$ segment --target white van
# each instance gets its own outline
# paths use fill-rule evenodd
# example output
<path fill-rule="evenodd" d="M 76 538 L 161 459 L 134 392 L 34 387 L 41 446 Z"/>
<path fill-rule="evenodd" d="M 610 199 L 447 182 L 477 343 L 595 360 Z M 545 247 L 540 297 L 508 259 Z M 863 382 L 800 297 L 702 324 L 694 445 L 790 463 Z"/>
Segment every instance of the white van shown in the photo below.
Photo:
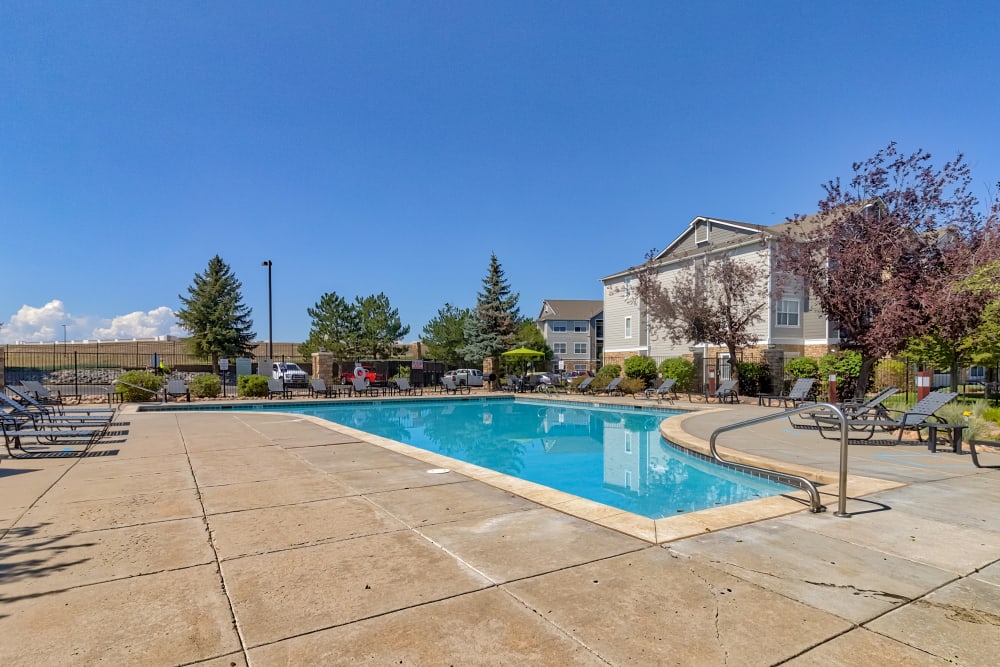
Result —
<path fill-rule="evenodd" d="M 458 385 L 475 386 L 483 386 L 484 381 L 482 371 L 477 369 L 457 369 L 445 373 L 444 376 L 449 377 Z"/>

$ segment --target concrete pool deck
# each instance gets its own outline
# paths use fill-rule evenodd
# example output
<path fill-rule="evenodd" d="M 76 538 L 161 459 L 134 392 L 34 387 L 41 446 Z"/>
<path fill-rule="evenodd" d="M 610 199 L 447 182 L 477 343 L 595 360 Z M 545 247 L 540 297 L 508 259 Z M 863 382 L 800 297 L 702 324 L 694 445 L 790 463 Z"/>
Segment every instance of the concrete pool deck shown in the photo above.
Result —
<path fill-rule="evenodd" d="M 95 457 L 2 461 L 0 479 L 0 665 L 112 663 L 235 665 L 310 664 L 588 664 L 993 665 L 1000 648 L 1000 470 L 975 469 L 969 457 L 908 444 L 851 446 L 849 519 L 834 516 L 836 496 L 825 494 L 826 514 L 797 511 L 761 520 L 750 514 L 726 530 L 709 526 L 669 537 L 613 529 L 597 507 L 576 511 L 558 499 L 534 498 L 457 471 L 430 473 L 432 463 L 300 416 L 277 413 L 225 412 L 138 413 L 124 410 L 128 434 L 94 449 Z M 836 472 L 838 445 L 779 421 L 725 435 L 719 442 L 728 449 L 805 468 Z M 684 437 L 704 441 L 716 426 L 776 411 L 747 405 L 705 411 L 680 422 Z M 1000 465 L 1000 454 L 983 453 L 983 464 Z"/>

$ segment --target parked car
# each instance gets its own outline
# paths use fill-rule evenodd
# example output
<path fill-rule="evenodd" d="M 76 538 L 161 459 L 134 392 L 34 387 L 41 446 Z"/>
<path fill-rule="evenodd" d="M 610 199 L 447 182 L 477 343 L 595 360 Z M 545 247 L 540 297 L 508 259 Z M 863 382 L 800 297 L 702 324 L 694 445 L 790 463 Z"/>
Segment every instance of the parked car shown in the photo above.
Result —
<path fill-rule="evenodd" d="M 282 380 L 286 387 L 295 386 L 308 387 L 308 376 L 297 364 L 289 362 L 277 362 L 272 364 L 272 378 Z"/>
<path fill-rule="evenodd" d="M 483 386 L 484 382 L 482 371 L 477 369 L 458 369 L 444 373 L 444 377 L 448 377 L 458 385 L 473 386 Z"/>

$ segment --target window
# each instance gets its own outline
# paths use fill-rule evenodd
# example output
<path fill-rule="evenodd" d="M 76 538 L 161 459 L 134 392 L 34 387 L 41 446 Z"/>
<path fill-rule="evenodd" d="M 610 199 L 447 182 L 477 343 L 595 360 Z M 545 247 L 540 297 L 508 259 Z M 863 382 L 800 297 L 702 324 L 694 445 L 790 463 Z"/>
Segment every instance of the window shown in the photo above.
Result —
<path fill-rule="evenodd" d="M 781 299 L 778 303 L 776 317 L 776 326 L 782 326 L 795 327 L 799 326 L 799 300 L 795 299 Z"/>
<path fill-rule="evenodd" d="M 567 346 L 568 345 L 564 342 L 561 343 L 557 342 L 552 344 L 553 352 L 556 354 L 566 354 Z"/>
<path fill-rule="evenodd" d="M 695 231 L 695 240 L 697 244 L 707 243 L 709 240 L 711 228 L 711 223 L 707 220 L 701 220 L 696 224 Z"/>
<path fill-rule="evenodd" d="M 574 354 L 587 354 L 587 343 L 576 342 L 578 343 L 574 343 Z"/>
<path fill-rule="evenodd" d="M 587 333 L 589 329 L 589 323 L 586 321 L 574 321 L 574 333 Z"/>
<path fill-rule="evenodd" d="M 567 321 L 552 321 L 552 332 L 567 332 Z"/>
<path fill-rule="evenodd" d="M 630 315 L 625 318 L 625 329 L 624 338 L 632 338 L 632 319 Z"/>
<path fill-rule="evenodd" d="M 587 365 L 585 364 L 575 364 L 573 368 L 574 371 L 587 371 L 588 369 Z"/>

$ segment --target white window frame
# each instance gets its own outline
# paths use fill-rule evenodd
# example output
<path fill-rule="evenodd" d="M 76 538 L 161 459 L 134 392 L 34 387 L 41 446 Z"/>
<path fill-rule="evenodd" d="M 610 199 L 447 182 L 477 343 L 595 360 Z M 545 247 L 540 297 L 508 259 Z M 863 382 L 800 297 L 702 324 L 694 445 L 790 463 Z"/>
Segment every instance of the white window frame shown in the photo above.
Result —
<path fill-rule="evenodd" d="M 711 222 L 707 220 L 703 220 L 695 224 L 695 240 L 696 244 L 708 243 L 710 239 L 711 229 Z"/>
<path fill-rule="evenodd" d="M 567 333 L 567 321 L 561 320 L 553 320 L 551 324 L 552 330 L 553 332 L 562 333 Z"/>
<path fill-rule="evenodd" d="M 799 327 L 801 322 L 801 303 L 799 299 L 791 299 L 783 298 L 778 301 L 776 309 L 775 322 L 775 327 L 794 328 Z M 787 309 L 790 304 L 794 304 L 794 310 Z M 789 322 L 792 316 L 794 316 L 794 323 Z"/>
<path fill-rule="evenodd" d="M 581 354 L 585 355 L 588 354 L 588 344 L 585 342 L 574 342 L 574 354 Z"/>
<path fill-rule="evenodd" d="M 563 342 L 553 342 L 552 345 L 553 353 L 558 354 L 567 354 L 567 343 Z"/>
<path fill-rule="evenodd" d="M 574 326 L 573 333 L 589 333 L 589 321 L 574 321 Z"/>
<path fill-rule="evenodd" d="M 624 326 L 624 338 L 629 339 L 633 337 L 632 328 L 632 316 L 626 316 Z"/>

